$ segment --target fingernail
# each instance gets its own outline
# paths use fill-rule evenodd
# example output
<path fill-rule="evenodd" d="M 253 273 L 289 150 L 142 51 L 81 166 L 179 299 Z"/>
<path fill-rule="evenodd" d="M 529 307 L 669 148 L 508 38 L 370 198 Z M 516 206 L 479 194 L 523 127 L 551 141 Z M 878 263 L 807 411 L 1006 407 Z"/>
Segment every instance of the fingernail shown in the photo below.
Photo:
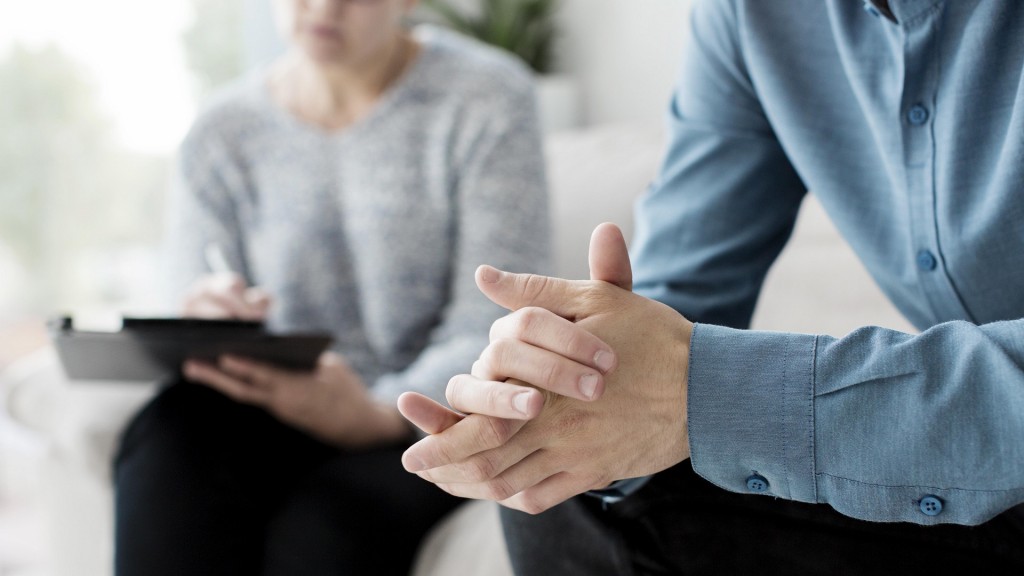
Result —
<path fill-rule="evenodd" d="M 513 398 L 513 406 L 517 412 L 521 413 L 524 416 L 528 416 L 528 406 L 531 393 L 529 392 L 523 392 L 516 394 Z"/>
<path fill-rule="evenodd" d="M 581 393 L 588 399 L 593 399 L 598 382 L 598 377 L 594 374 L 587 374 L 580 379 L 579 386 Z"/>
<path fill-rule="evenodd" d="M 412 455 L 407 452 L 403 458 L 403 463 L 408 472 L 419 472 L 427 468 L 420 459 Z"/>
<path fill-rule="evenodd" d="M 614 360 L 613 356 L 610 352 L 602 351 L 598 351 L 593 358 L 596 365 L 602 372 L 606 372 L 612 368 L 614 364 Z"/>
<path fill-rule="evenodd" d="M 484 282 L 491 283 L 497 283 L 500 277 L 500 273 L 497 269 L 487 266 L 486 266 L 481 269 L 481 278 Z"/>

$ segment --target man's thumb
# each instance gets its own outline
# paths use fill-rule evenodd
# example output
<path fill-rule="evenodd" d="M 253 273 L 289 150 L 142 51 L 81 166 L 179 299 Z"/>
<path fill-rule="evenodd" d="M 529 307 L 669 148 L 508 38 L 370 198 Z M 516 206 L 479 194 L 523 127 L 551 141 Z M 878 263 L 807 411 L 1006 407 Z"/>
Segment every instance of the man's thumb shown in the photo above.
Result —
<path fill-rule="evenodd" d="M 598 280 L 608 282 L 627 290 L 632 290 L 632 274 L 630 261 L 625 241 L 621 231 L 616 225 L 609 223 L 602 223 L 595 228 L 591 238 L 589 252 L 589 263 L 591 280 Z"/>

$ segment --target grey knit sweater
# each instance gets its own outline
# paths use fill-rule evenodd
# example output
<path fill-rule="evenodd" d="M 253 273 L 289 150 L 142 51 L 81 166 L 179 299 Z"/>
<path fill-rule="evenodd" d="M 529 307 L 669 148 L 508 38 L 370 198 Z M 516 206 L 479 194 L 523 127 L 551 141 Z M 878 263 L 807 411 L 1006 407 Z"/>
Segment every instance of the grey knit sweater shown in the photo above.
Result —
<path fill-rule="evenodd" d="M 480 43 L 437 28 L 420 27 L 414 33 L 423 48 L 414 62 L 365 119 L 335 134 L 303 123 L 271 101 L 264 71 L 242 80 L 222 93 L 200 115 L 180 149 L 180 176 L 171 210 L 169 284 L 178 296 L 198 276 L 209 273 L 202 255 L 207 244 L 219 244 L 230 262 L 252 284 L 267 288 L 275 300 L 267 323 L 276 331 L 325 330 L 335 335 L 335 348 L 361 374 L 376 396 L 390 402 L 405 390 L 417 390 L 441 401 L 449 377 L 467 371 L 487 343 L 489 325 L 504 312 L 481 295 L 474 283 L 474 269 L 483 262 L 512 271 L 547 272 L 550 233 L 542 154 L 530 72 L 516 60 Z"/>

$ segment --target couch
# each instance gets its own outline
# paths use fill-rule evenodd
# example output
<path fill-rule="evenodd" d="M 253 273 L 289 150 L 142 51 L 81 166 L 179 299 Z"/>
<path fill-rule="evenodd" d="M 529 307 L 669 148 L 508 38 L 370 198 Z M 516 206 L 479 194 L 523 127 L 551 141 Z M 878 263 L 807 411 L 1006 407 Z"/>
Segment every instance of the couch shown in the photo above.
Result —
<path fill-rule="evenodd" d="M 107 383 L 68 385 L 51 350 L 44 350 L 1 373 L 7 416 L 36 433 L 45 443 L 39 488 L 46 510 L 48 560 L 51 575 L 100 576 L 111 573 L 112 541 L 112 501 L 110 462 L 122 427 L 131 414 L 153 394 L 152 385 Z M 595 225 L 606 220 L 621 225 L 628 239 L 632 230 L 632 203 L 651 180 L 662 154 L 663 134 L 658 124 L 610 124 L 548 135 L 545 144 L 552 195 L 556 272 L 563 277 L 586 278 L 589 235 Z M 842 334 L 858 326 L 872 324 L 912 330 L 881 294 L 811 197 L 805 203 L 793 239 L 770 273 L 753 321 L 756 328 Z M 496 504 L 469 501 L 440 523 L 422 544 L 414 576 L 477 574 L 500 576 L 511 574 L 498 523 Z"/>

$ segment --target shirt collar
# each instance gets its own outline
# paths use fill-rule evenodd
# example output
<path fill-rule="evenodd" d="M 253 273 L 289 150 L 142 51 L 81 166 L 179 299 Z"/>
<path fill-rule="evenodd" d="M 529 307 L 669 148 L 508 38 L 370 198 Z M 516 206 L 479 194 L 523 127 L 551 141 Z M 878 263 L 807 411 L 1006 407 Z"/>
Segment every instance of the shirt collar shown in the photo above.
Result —
<path fill-rule="evenodd" d="M 924 12 L 942 3 L 942 0 L 888 0 L 887 3 L 880 0 L 864 0 L 865 10 L 882 18 L 885 18 L 894 23 L 906 23 L 912 20 Z M 888 3 L 888 9 L 883 5 Z"/>

